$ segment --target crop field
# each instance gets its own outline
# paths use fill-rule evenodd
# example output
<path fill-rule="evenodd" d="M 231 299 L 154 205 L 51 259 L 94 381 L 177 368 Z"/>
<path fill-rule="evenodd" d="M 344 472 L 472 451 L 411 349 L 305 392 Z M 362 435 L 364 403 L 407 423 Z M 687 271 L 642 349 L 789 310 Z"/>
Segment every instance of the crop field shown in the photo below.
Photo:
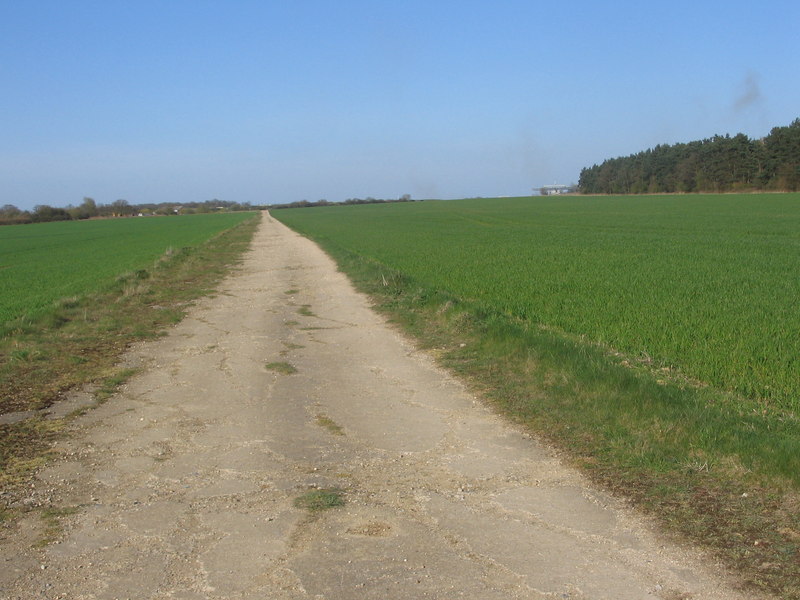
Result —
<path fill-rule="evenodd" d="M 790 410 L 800 409 L 800 194 L 764 195 L 524 198 L 485 199 L 275 210 L 272 216 L 330 248 L 335 247 L 369 259 L 401 273 L 427 288 L 449 292 L 457 297 L 478 301 L 488 308 L 597 343 L 655 369 L 667 369 L 703 383 Z"/>
<path fill-rule="evenodd" d="M 168 251 L 196 245 L 250 217 L 253 213 L 227 213 L 219 214 L 46 223 L 33 225 L 0 227 L 0 324 L 22 316 L 34 317 L 60 299 L 88 294 L 102 289 L 123 273 L 148 268 Z"/>

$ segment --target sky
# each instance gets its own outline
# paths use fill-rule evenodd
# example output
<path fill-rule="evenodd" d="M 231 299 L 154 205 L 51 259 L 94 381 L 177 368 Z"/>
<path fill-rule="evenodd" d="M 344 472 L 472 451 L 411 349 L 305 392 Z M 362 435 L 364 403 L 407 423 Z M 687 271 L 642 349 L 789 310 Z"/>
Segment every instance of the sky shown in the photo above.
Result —
<path fill-rule="evenodd" d="M 793 0 L 548 1 L 520 0 L 264 0 L 0 1 L 0 205 L 79 205 L 86 196 L 105 204 L 124 198 L 132 204 L 221 200 L 258 204 L 374 197 L 450 198 L 528 195 L 541 185 L 577 183 L 581 168 L 666 143 L 685 142 L 728 133 L 760 138 L 800 117 L 800 2 Z"/>

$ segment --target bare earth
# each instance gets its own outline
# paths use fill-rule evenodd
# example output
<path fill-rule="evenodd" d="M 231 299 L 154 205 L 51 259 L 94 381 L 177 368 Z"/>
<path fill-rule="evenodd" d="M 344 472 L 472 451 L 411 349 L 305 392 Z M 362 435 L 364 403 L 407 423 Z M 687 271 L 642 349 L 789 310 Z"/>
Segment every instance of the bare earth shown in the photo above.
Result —
<path fill-rule="evenodd" d="M 77 420 L 73 438 L 59 444 L 61 457 L 40 473 L 30 500 L 78 510 L 60 520 L 64 528 L 43 548 L 44 521 L 35 510 L 5 534 L 0 550 L 0 595 L 4 598 L 151 599 L 453 599 L 745 599 L 721 574 L 716 564 L 695 550 L 676 547 L 621 502 L 589 486 L 579 474 L 562 465 L 555 453 L 500 419 L 377 316 L 315 245 L 266 216 L 242 267 L 228 278 L 216 296 L 201 301 L 166 338 L 137 347 L 125 361 L 145 368 L 116 397 Z M 292 502 L 313 488 L 341 488 L 346 505 L 311 514 Z M 283 361 L 298 371 L 287 375 L 267 366 Z"/>

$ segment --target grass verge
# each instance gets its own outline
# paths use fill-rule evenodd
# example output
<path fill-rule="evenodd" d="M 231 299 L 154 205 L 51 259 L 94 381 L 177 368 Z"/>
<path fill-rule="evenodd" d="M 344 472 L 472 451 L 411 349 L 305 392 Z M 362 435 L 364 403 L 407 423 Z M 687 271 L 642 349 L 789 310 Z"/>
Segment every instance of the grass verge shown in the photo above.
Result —
<path fill-rule="evenodd" d="M 323 240 L 323 245 L 360 290 L 370 294 L 376 307 L 411 334 L 445 366 L 465 380 L 501 412 L 559 448 L 593 480 L 656 516 L 670 533 L 703 545 L 740 574 L 746 585 L 788 599 L 800 600 L 800 421 L 794 413 L 681 379 L 600 347 L 437 290 L 426 289 L 404 275 L 368 259 L 348 253 Z"/>
<path fill-rule="evenodd" d="M 22 411 L 35 411 L 49 407 L 71 388 L 90 382 L 100 383 L 95 396 L 98 403 L 102 402 L 134 372 L 129 369 L 118 369 L 116 365 L 123 352 L 134 342 L 156 338 L 164 333 L 168 327 L 181 320 L 192 301 L 211 292 L 248 247 L 261 216 L 254 217 L 214 237 L 203 245 L 190 249 L 170 250 L 148 269 L 124 274 L 103 292 L 84 297 L 64 299 L 35 321 L 22 319 L 5 324 L 0 334 L 0 414 Z M 65 421 L 47 420 L 38 416 L 15 423 L 0 425 L 0 490 L 7 492 L 26 478 L 32 470 L 44 462 L 51 444 Z"/>

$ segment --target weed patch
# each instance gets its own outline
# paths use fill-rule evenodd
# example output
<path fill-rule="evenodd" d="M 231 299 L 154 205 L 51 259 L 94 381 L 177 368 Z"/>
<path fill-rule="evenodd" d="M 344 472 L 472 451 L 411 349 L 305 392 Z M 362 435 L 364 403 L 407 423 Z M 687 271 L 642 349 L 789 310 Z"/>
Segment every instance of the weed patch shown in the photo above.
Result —
<path fill-rule="evenodd" d="M 343 506 L 345 503 L 343 492 L 340 488 L 327 488 L 323 489 L 314 489 L 294 499 L 294 506 L 308 511 L 311 513 L 316 513 L 338 507 Z"/>
<path fill-rule="evenodd" d="M 61 520 L 65 517 L 75 514 L 80 511 L 78 507 L 66 507 L 62 508 L 48 508 L 41 511 L 40 516 L 44 524 L 44 531 L 42 536 L 36 544 L 36 547 L 43 547 L 48 545 L 53 542 L 61 536 L 63 532 L 63 528 Z"/>
<path fill-rule="evenodd" d="M 297 373 L 298 371 L 294 366 L 287 362 L 280 361 L 278 362 L 271 362 L 266 364 L 266 369 L 285 375 L 289 375 Z"/>
<path fill-rule="evenodd" d="M 63 427 L 63 422 L 59 420 L 47 420 L 40 417 L 34 417 L 12 424 L 0 424 L 0 489 L 5 490 L 18 487 L 26 480 L 30 473 L 45 463 L 50 454 L 51 445 Z"/>
<path fill-rule="evenodd" d="M 279 352 L 281 356 L 285 356 L 290 355 L 291 351 L 304 348 L 304 346 L 302 345 L 284 341 L 283 343 L 285 348 Z"/>
<path fill-rule="evenodd" d="M 328 430 L 332 434 L 341 436 L 345 435 L 343 428 L 334 421 L 329 417 L 323 414 L 318 414 L 316 417 L 316 423 L 320 426 Z"/>
<path fill-rule="evenodd" d="M 94 394 L 96 400 L 100 403 L 104 402 L 110 397 L 129 379 L 139 372 L 139 369 L 133 368 L 127 368 L 123 369 L 119 369 L 113 374 L 103 379 L 101 384 Z"/>

